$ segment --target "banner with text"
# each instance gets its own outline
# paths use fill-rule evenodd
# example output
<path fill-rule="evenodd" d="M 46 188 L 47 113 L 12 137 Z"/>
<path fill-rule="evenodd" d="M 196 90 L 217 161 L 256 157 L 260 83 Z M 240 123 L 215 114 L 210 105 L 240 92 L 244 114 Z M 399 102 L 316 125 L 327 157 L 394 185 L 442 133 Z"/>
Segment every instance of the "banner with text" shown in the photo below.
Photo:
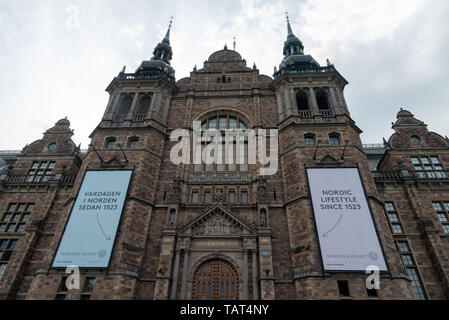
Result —
<path fill-rule="evenodd" d="M 312 201 L 319 239 L 323 263 L 325 271 L 365 271 L 368 266 L 377 266 L 380 271 L 388 271 L 384 257 L 367 201 L 359 173 L 358 168 L 318 168 L 316 169 L 307 169 Z"/>
<path fill-rule="evenodd" d="M 132 171 L 126 170 L 121 171 L 87 171 L 83 181 L 53 263 L 54 268 L 66 267 L 70 265 L 75 265 L 81 268 L 107 268 L 108 266 L 117 230 L 131 177 Z"/>

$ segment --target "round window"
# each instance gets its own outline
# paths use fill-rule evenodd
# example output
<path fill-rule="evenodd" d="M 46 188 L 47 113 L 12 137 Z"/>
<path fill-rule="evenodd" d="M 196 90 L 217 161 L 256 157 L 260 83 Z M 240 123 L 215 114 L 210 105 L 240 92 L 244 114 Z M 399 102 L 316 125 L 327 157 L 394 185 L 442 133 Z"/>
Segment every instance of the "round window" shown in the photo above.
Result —
<path fill-rule="evenodd" d="M 54 151 L 56 149 L 57 145 L 58 144 L 54 142 L 52 143 L 49 145 L 48 144 L 48 148 L 50 151 Z"/>

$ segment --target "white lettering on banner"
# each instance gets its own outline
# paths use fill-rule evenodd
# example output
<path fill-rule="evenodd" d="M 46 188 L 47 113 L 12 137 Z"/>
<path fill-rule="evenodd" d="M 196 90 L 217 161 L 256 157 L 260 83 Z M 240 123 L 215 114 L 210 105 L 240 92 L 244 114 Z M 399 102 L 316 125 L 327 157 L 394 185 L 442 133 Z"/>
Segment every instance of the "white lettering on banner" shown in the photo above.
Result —
<path fill-rule="evenodd" d="M 132 172 L 128 170 L 121 170 L 117 171 L 88 171 L 85 176 L 64 233 L 59 246 L 52 266 L 56 268 L 66 267 L 69 265 L 76 265 L 81 268 L 104 268 L 108 266 L 113 244 L 124 204 L 128 187 Z"/>
<path fill-rule="evenodd" d="M 314 168 L 307 169 L 312 201 L 318 233 L 324 268 L 327 271 L 365 271 L 368 266 L 376 265 L 381 271 L 388 271 L 370 211 L 359 173 L 357 168 Z"/>

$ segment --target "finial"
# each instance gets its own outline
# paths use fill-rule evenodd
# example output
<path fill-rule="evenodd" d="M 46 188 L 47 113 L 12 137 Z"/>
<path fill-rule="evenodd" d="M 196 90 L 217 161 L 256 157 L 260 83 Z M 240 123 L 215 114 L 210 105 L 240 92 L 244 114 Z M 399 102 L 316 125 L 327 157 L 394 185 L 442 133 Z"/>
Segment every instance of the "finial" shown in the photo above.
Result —
<path fill-rule="evenodd" d="M 126 65 L 124 66 L 123 67 L 121 72 L 124 73 L 125 73 L 126 69 Z"/>
<path fill-rule="evenodd" d="M 224 50 L 227 50 L 227 45 L 225 43 Z"/>
<path fill-rule="evenodd" d="M 236 45 L 236 39 L 234 36 L 233 47 L 234 52 L 235 51 Z"/>
<path fill-rule="evenodd" d="M 173 16 L 172 16 L 169 23 L 169 27 L 170 29 L 173 22 Z"/>
<path fill-rule="evenodd" d="M 197 65 L 195 65 L 193 69 L 193 71 L 195 71 L 196 73 L 197 69 Z"/>
<path fill-rule="evenodd" d="M 254 62 L 253 66 L 253 70 L 256 70 L 257 68 L 255 62 Z"/>
<path fill-rule="evenodd" d="M 288 12 L 285 12 L 286 15 L 286 19 L 289 24 L 289 19 Z"/>
<path fill-rule="evenodd" d="M 277 73 L 277 68 L 278 67 L 274 66 L 274 73 Z"/>

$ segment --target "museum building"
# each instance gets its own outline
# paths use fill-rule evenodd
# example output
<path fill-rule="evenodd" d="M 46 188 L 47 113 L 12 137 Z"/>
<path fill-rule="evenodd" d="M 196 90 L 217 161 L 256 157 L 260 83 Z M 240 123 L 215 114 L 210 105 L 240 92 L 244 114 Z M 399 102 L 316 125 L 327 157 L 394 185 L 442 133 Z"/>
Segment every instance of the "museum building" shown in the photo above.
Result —
<path fill-rule="evenodd" d="M 90 149 L 82 150 L 72 140 L 73 133 L 68 119 L 60 119 L 39 138 L 18 152 L 0 151 L 0 299 L 35 300 L 92 299 L 291 300 L 298 299 L 449 299 L 449 151 L 449 139 L 431 131 L 409 111 L 400 109 L 392 126 L 394 133 L 380 145 L 363 145 L 360 138 L 362 131 L 352 119 L 344 97 L 345 79 L 330 62 L 324 67 L 303 51 L 304 47 L 287 22 L 287 34 L 281 63 L 272 76 L 261 75 L 255 64 L 250 69 L 239 53 L 226 47 L 210 55 L 201 68 L 195 67 L 188 77 L 176 81 L 171 61 L 170 30 L 155 48 L 151 59 L 143 61 L 134 72 L 121 71 L 106 88 L 110 96 L 103 117 L 92 133 Z M 264 130 L 278 133 L 278 171 L 272 175 L 260 175 L 261 164 L 248 163 L 248 141 L 237 147 L 245 155 L 242 163 L 193 164 L 174 164 L 169 155 L 178 141 L 169 138 L 172 132 L 181 128 L 193 133 L 193 121 L 200 121 L 202 132 L 212 128 L 222 134 L 229 130 Z M 379 265 L 380 283 L 379 289 L 366 287 L 368 265 Z M 80 268 L 80 287 L 67 288 L 67 268 L 73 264 Z"/>

